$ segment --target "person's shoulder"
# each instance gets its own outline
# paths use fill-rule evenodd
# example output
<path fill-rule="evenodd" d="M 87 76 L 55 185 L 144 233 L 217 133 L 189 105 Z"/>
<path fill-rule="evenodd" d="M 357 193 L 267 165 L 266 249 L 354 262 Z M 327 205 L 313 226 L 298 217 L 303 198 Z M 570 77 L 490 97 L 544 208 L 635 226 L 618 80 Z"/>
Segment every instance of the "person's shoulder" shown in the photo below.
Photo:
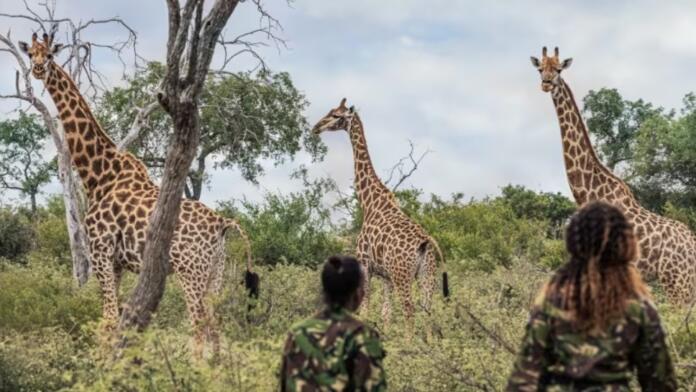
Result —
<path fill-rule="evenodd" d="M 638 323 L 653 322 L 659 322 L 659 317 L 656 305 L 648 298 L 640 297 L 629 300 L 627 306 L 627 316 Z"/>
<path fill-rule="evenodd" d="M 290 330 L 290 334 L 293 335 L 315 331 L 319 331 L 327 329 L 330 324 L 331 324 L 331 320 L 324 319 L 318 316 L 314 316 L 297 322 L 291 326 Z"/>

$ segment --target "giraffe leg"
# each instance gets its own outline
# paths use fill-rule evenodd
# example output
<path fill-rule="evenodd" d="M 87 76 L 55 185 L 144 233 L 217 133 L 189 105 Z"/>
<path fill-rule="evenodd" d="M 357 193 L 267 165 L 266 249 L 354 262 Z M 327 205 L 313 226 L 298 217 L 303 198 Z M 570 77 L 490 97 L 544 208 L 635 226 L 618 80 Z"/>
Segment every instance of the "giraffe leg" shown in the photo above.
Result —
<path fill-rule="evenodd" d="M 393 287 L 393 285 L 390 279 L 384 279 L 382 306 L 381 316 L 383 322 L 386 328 L 390 324 L 391 318 L 391 294 Z"/>
<path fill-rule="evenodd" d="M 419 285 L 421 298 L 421 307 L 429 314 L 431 309 L 432 297 L 434 291 L 436 266 L 435 258 L 432 252 L 428 252 L 424 257 L 424 263 L 420 264 L 417 276 L 419 281 Z"/>
<path fill-rule="evenodd" d="M 403 270 L 399 270 L 392 274 L 393 281 L 394 286 L 402 304 L 405 320 L 406 318 L 407 330 L 407 334 L 410 338 L 413 327 L 414 305 L 411 296 L 411 291 L 412 275 Z"/>
<path fill-rule="evenodd" d="M 103 305 L 102 314 L 102 328 L 107 332 L 113 330 L 117 324 L 119 316 L 118 295 L 118 288 L 119 280 L 115 271 L 114 264 L 114 247 L 112 243 L 99 239 L 95 239 L 90 245 L 90 257 L 92 260 L 94 274 L 99 282 L 102 294 Z"/>
<path fill-rule="evenodd" d="M 361 264 L 363 275 L 363 280 L 364 298 L 359 310 L 360 316 L 366 317 L 369 315 L 370 299 L 370 286 L 371 280 L 370 267 L 371 259 L 369 253 L 369 246 L 364 235 L 360 233 L 357 240 L 356 249 L 356 257 Z"/>
<path fill-rule="evenodd" d="M 210 332 L 211 326 L 210 313 L 206 307 L 205 298 L 207 281 L 201 278 L 197 278 L 188 274 L 183 274 L 178 277 L 183 290 L 188 314 L 193 333 L 193 356 L 198 359 L 203 358 L 204 344 L 211 336 Z"/>

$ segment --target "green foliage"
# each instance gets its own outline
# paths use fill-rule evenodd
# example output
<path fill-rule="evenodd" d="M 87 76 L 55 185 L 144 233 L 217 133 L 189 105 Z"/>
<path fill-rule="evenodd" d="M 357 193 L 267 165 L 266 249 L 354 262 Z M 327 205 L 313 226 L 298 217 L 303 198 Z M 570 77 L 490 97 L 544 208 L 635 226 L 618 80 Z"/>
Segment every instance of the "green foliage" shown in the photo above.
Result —
<path fill-rule="evenodd" d="M 35 235 L 33 228 L 26 214 L 17 211 L 9 208 L 0 208 L 0 259 L 5 259 L 19 263 L 24 263 L 26 254 L 32 249 Z"/>
<path fill-rule="evenodd" d="M 633 160 L 635 138 L 643 122 L 653 117 L 663 114 L 663 108 L 656 108 L 640 99 L 636 101 L 624 100 L 616 89 L 603 88 L 598 91 L 591 90 L 583 100 L 584 107 L 583 112 L 586 117 L 588 127 L 590 131 L 596 138 L 596 150 L 607 166 L 613 171 L 619 163 Z"/>
<path fill-rule="evenodd" d="M 48 182 L 55 171 L 55 162 L 44 160 L 43 147 L 49 132 L 41 125 L 37 115 L 27 115 L 21 110 L 17 119 L 7 120 L 0 122 L 0 188 L 19 192 L 22 197 L 29 197 L 32 211 L 36 211 L 37 205 L 36 199 L 42 186 Z"/>
<path fill-rule="evenodd" d="M 331 210 L 322 204 L 322 197 L 329 184 L 319 181 L 306 187 L 303 191 L 283 195 L 279 193 L 267 193 L 262 203 L 256 204 L 245 199 L 240 202 L 239 208 L 233 203 L 221 203 L 219 212 L 238 219 L 251 239 L 253 256 L 263 265 L 271 265 L 287 263 L 313 266 L 321 262 L 330 255 L 341 251 L 345 243 L 332 233 L 330 219 Z"/>
<path fill-rule="evenodd" d="M 12 330 L 21 332 L 34 331 L 47 327 L 58 328 L 67 332 L 73 332 L 79 329 L 85 322 L 96 319 L 100 312 L 100 296 L 94 278 L 86 288 L 78 290 L 75 286 L 68 269 L 56 267 L 48 263 L 31 263 L 28 267 L 8 265 L 0 270 L 0 316 L 0 331 L 8 331 Z"/>
<path fill-rule="evenodd" d="M 463 203 L 461 195 L 455 195 L 448 202 L 433 195 L 430 201 L 422 204 L 419 200 L 420 190 L 404 190 L 397 193 L 400 204 L 406 213 L 422 225 L 439 243 L 447 259 L 464 265 L 471 269 L 491 271 L 498 266 L 510 266 L 516 257 L 537 257 L 543 244 L 548 224 L 544 222 L 519 218 L 509 204 L 499 199 L 488 199 Z"/>
<path fill-rule="evenodd" d="M 47 327 L 45 323 L 30 324 L 22 329 L 0 327 L 0 391 L 68 390 L 75 391 L 152 391 L 169 390 L 192 391 L 267 391 L 276 389 L 283 343 L 290 325 L 312 315 L 320 308 L 319 274 L 316 269 L 293 265 L 276 265 L 273 269 L 259 268 L 263 283 L 261 297 L 247 320 L 247 301 L 242 287 L 231 283 L 216 303 L 222 330 L 222 345 L 220 355 L 215 361 L 195 361 L 190 354 L 190 333 L 185 311 L 179 304 L 180 288 L 171 280 L 154 324 L 143 334 L 131 338 L 131 344 L 120 360 L 115 361 L 109 348 L 98 344 L 97 329 L 92 317 L 84 319 L 67 332 L 64 326 Z M 509 374 L 528 316 L 528 306 L 550 271 L 536 263 L 516 259 L 508 268 L 498 267 L 489 272 L 469 270 L 463 265 L 449 265 L 452 295 L 447 303 L 437 294 L 434 298 L 432 317 L 418 312 L 414 339 L 407 338 L 397 297 L 393 297 L 395 313 L 392 324 L 386 329 L 379 317 L 382 298 L 381 281 L 373 280 L 373 299 L 368 313 L 360 317 L 379 331 L 387 351 L 385 365 L 390 391 L 469 391 L 484 386 L 490 390 L 502 390 Z M 696 361 L 696 339 L 694 318 L 687 318 L 688 310 L 665 305 L 661 296 L 657 301 L 672 350 L 674 360 L 681 365 Z M 69 271 L 35 265 L 27 269 L 4 270 L 2 274 L 28 273 L 38 275 L 54 274 L 70 281 Z M 49 297 L 56 303 L 64 303 L 76 295 L 99 297 L 94 287 L 89 287 L 84 294 L 69 290 L 58 290 Z M 680 384 L 686 390 L 694 387 L 695 373 L 692 367 L 677 366 Z M 45 292 L 53 283 L 43 280 L 29 280 L 27 290 Z M 38 304 L 48 301 L 48 297 L 34 296 Z M 432 337 L 427 344 L 424 340 L 428 330 L 432 331 Z M 128 286 L 132 284 L 134 275 L 130 274 Z"/>
<path fill-rule="evenodd" d="M 696 128 L 696 95 L 689 93 L 683 98 L 683 108 L 679 111 L 665 111 L 641 100 L 631 101 L 623 99 L 617 91 L 612 89 L 602 89 L 597 92 L 591 91 L 584 100 L 589 131 L 595 138 L 595 146 L 606 164 L 612 169 L 620 162 L 624 176 L 642 205 L 658 213 L 666 214 L 667 208 L 676 208 L 688 215 L 696 214 Z M 693 221 L 686 219 L 692 229 L 696 229 Z M 675 215 L 684 218 L 682 213 Z"/>
<path fill-rule="evenodd" d="M 262 71 L 257 73 L 242 72 L 221 76 L 212 76 L 207 80 L 201 98 L 201 138 L 197 156 L 189 173 L 186 191 L 187 197 L 199 199 L 209 169 L 208 160 L 214 156 L 219 167 L 237 167 L 247 180 L 254 181 L 264 172 L 260 160 L 271 160 L 278 165 L 288 157 L 292 158 L 303 146 L 314 159 L 321 159 L 326 150 L 318 137 L 308 132 L 308 124 L 302 113 L 308 104 L 303 94 L 298 91 L 287 73 L 273 73 Z M 105 127 L 122 132 L 116 136 L 120 139 L 126 135 L 136 115 L 136 108 L 145 106 L 150 103 L 164 72 L 163 64 L 151 61 L 145 69 L 129 79 L 126 87 L 113 89 L 105 94 L 98 108 L 98 115 Z M 158 107 L 149 117 L 141 132 L 142 136 L 131 148 L 157 175 L 163 166 L 170 126 L 170 118 Z"/>
<path fill-rule="evenodd" d="M 37 237 L 36 248 L 34 252 L 39 259 L 54 262 L 60 265 L 71 266 L 72 262 L 68 230 L 65 221 L 66 217 L 64 203 L 61 196 L 55 195 L 48 198 L 46 206 L 40 209 L 38 216 L 35 223 L 36 237 Z"/>
<path fill-rule="evenodd" d="M 555 237 L 560 237 L 560 229 L 576 209 L 577 207 L 573 201 L 559 193 L 541 192 L 537 193 L 520 185 L 508 185 L 502 188 L 502 193 L 500 200 L 511 207 L 518 218 L 549 222 L 550 228 L 554 230 Z"/>

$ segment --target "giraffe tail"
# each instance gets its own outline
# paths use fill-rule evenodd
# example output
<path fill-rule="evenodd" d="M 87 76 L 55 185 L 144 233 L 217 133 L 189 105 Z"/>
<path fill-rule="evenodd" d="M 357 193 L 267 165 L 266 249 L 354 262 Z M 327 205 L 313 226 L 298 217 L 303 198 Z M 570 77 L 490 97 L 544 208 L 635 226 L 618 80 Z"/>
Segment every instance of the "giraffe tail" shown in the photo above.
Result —
<path fill-rule="evenodd" d="M 232 219 L 225 219 L 225 230 L 231 227 L 235 229 L 244 243 L 247 262 L 247 267 L 244 276 L 244 285 L 248 292 L 249 297 L 258 298 L 259 292 L 259 276 L 253 270 L 252 254 L 250 241 L 246 233 L 238 222 Z"/>
<path fill-rule="evenodd" d="M 446 264 L 444 256 L 438 243 L 432 236 L 429 236 L 427 241 L 423 244 L 427 246 L 429 243 L 435 251 L 437 256 L 442 264 L 443 268 L 442 279 L 442 290 L 444 298 L 448 298 L 450 294 L 448 274 L 444 266 Z"/>

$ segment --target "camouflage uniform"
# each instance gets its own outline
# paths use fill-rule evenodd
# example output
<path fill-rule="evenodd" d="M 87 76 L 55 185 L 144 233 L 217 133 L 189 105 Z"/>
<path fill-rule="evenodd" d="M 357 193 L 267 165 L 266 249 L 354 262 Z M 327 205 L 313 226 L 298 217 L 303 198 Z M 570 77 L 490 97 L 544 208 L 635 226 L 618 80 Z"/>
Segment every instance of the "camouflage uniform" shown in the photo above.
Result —
<path fill-rule="evenodd" d="M 303 321 L 292 328 L 286 342 L 281 369 L 281 391 L 295 392 L 314 391 L 386 391 L 386 381 L 382 363 L 385 354 L 378 336 L 376 333 L 354 318 L 343 308 L 326 309 L 313 318 Z"/>
<path fill-rule="evenodd" d="M 520 353 L 507 387 L 507 391 L 629 391 L 629 381 L 635 368 L 639 383 L 643 391 L 677 391 L 676 380 L 657 311 L 650 302 L 635 300 L 630 302 L 624 318 L 612 323 L 608 331 L 589 334 L 580 334 L 573 330 L 567 314 L 549 301 L 543 299 L 533 307 Z"/>

